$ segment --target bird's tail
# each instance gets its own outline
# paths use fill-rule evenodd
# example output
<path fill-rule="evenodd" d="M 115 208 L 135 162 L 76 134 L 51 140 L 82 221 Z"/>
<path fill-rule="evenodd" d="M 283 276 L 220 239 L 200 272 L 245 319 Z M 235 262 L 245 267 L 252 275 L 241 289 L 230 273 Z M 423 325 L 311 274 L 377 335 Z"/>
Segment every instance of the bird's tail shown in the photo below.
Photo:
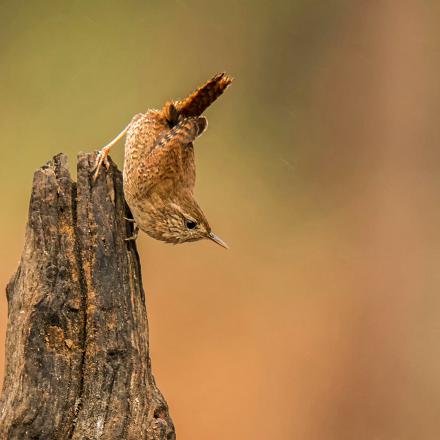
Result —
<path fill-rule="evenodd" d="M 181 101 L 177 101 L 175 104 L 176 109 L 181 116 L 188 117 L 198 117 L 217 99 L 232 82 L 232 78 L 223 73 L 219 73 L 185 99 Z"/>

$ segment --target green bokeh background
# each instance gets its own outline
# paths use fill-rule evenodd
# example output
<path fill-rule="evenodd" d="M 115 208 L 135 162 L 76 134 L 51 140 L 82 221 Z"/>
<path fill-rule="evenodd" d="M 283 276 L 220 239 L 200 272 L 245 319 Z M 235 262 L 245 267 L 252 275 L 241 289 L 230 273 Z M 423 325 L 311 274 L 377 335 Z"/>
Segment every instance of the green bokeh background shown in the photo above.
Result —
<path fill-rule="evenodd" d="M 169 246 L 140 235 L 138 242 L 149 309 L 153 371 L 166 398 L 180 439 L 394 439 L 439 439 L 440 383 L 440 355 L 438 337 L 440 314 L 438 263 L 440 207 L 438 200 L 440 68 L 439 7 L 435 2 L 403 1 L 199 1 L 131 1 L 0 2 L 0 170 L 2 213 L 0 217 L 0 290 L 4 289 L 20 258 L 33 171 L 62 150 L 69 155 L 73 175 L 76 153 L 100 148 L 124 127 L 135 113 L 162 106 L 165 100 L 182 98 L 217 72 L 225 71 L 235 78 L 233 85 L 206 113 L 210 128 L 196 144 L 198 175 L 196 195 L 216 233 L 232 246 L 227 252 L 209 242 Z M 2 339 L 5 332 L 6 302 L 3 294 L 0 301 Z M 112 158 L 123 167 L 123 144 L 112 150 Z"/>

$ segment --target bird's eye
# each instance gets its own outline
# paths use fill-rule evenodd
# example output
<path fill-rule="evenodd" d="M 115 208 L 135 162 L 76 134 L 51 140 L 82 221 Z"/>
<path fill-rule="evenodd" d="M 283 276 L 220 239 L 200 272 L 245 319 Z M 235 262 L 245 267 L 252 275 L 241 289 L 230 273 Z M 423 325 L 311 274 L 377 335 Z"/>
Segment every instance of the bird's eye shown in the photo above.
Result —
<path fill-rule="evenodd" d="M 188 220 L 186 222 L 186 227 L 189 229 L 194 229 L 196 226 L 197 225 L 196 222 Z"/>

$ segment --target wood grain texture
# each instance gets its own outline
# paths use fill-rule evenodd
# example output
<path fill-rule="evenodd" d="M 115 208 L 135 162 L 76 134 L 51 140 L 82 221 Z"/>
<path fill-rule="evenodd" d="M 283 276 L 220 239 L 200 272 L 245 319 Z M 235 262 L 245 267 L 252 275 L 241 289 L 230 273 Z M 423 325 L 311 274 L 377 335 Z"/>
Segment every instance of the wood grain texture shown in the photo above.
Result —
<path fill-rule="evenodd" d="M 92 182 L 92 168 L 95 162 L 95 154 L 81 154 L 78 159 L 78 183 L 73 182 L 68 171 L 66 156 L 61 154 L 37 171 L 34 176 L 24 248 L 19 267 L 7 287 L 8 309 L 8 325 L 6 345 L 7 366 L 0 410 L 0 439 L 66 439 L 85 440 L 146 439 L 150 440 L 175 439 L 174 427 L 169 415 L 167 405 L 152 376 L 148 342 L 148 323 L 138 255 L 134 241 L 124 241 L 132 232 L 132 227 L 123 217 L 131 217 L 123 198 L 122 175 L 112 163 L 109 172 L 101 173 L 96 183 Z"/>

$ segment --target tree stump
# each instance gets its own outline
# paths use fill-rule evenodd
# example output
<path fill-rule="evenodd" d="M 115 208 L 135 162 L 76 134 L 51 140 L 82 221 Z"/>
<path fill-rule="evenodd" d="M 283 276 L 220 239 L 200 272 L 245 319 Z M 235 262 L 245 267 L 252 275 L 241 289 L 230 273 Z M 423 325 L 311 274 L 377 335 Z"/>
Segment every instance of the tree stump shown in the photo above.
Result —
<path fill-rule="evenodd" d="M 148 340 L 148 325 L 140 265 L 135 242 L 124 240 L 132 234 L 132 226 L 124 217 L 132 217 L 124 200 L 121 174 L 112 162 L 108 173 L 102 172 L 95 184 L 91 179 L 96 154 L 80 154 L 78 161 L 78 183 L 73 182 L 69 174 L 66 155 L 61 154 L 35 172 L 24 248 L 19 267 L 7 287 L 9 313 L 6 343 L 6 372 L 0 410 L 0 439 L 64 440 L 175 439 L 174 427 L 168 412 L 168 407 L 152 376 Z"/>

